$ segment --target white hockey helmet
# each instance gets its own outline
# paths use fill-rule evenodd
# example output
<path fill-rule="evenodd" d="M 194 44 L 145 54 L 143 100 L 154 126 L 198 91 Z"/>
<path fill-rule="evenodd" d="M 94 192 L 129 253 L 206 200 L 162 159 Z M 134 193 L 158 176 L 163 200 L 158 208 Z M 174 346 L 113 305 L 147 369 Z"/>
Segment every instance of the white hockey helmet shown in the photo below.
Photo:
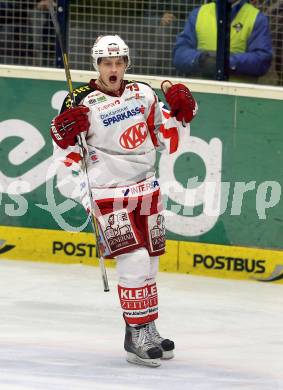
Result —
<path fill-rule="evenodd" d="M 106 36 L 101 36 L 97 38 L 92 49 L 91 53 L 93 60 L 93 64 L 96 71 L 98 71 L 98 61 L 100 58 L 113 57 L 127 57 L 128 62 L 126 67 L 129 68 L 130 64 L 129 48 L 123 40 L 117 35 L 104 35 Z"/>

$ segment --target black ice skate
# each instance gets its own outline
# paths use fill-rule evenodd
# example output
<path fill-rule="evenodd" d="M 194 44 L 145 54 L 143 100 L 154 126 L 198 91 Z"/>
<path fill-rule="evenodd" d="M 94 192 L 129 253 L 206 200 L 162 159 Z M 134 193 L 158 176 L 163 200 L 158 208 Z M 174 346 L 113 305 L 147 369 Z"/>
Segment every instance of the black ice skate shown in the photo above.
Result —
<path fill-rule="evenodd" d="M 160 366 L 160 359 L 162 356 L 162 350 L 150 341 L 148 330 L 148 325 L 143 325 L 132 327 L 126 324 L 126 332 L 125 336 L 124 347 L 127 352 L 127 361 L 131 363 L 149 366 L 152 367 L 156 367 Z"/>
<path fill-rule="evenodd" d="M 152 343 L 156 346 L 162 350 L 162 359 L 170 359 L 174 357 L 174 355 L 173 351 L 175 347 L 174 342 L 168 339 L 166 339 L 162 338 L 156 328 L 155 322 L 153 321 L 148 324 L 147 324 L 149 336 Z"/>

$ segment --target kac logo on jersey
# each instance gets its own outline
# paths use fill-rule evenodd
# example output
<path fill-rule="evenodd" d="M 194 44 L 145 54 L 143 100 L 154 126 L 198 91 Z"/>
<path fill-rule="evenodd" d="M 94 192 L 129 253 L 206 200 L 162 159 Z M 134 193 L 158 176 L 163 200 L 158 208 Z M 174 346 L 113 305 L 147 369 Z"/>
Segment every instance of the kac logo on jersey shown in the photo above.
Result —
<path fill-rule="evenodd" d="M 120 144 L 123 148 L 128 149 L 134 149 L 140 146 L 145 140 L 146 139 L 148 130 L 145 122 L 140 122 L 131 127 L 124 131 L 120 138 Z"/>

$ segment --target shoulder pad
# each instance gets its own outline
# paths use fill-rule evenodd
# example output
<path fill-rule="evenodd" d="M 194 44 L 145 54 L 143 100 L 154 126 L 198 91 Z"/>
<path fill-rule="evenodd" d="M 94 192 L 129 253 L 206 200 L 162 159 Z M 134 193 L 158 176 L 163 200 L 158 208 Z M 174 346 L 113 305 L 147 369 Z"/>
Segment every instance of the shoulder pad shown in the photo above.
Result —
<path fill-rule="evenodd" d="M 79 105 L 82 100 L 91 92 L 95 90 L 95 89 L 88 84 L 84 84 L 74 89 L 73 92 L 75 100 L 75 104 L 78 105 Z M 67 109 L 71 107 L 71 99 L 70 94 L 68 94 L 64 101 L 61 109 L 61 113 Z"/>
<path fill-rule="evenodd" d="M 138 84 L 142 84 L 150 88 L 151 89 L 153 89 L 148 83 L 140 81 L 134 80 L 125 80 L 126 85 L 129 84 L 137 83 Z"/>

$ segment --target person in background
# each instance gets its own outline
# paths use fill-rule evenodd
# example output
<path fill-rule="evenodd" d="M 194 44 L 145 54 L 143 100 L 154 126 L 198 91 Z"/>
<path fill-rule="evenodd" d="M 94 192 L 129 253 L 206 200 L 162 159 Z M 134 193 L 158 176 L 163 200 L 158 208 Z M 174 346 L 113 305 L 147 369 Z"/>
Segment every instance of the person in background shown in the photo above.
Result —
<path fill-rule="evenodd" d="M 33 53 L 32 65 L 37 66 L 49 66 L 51 67 L 55 65 L 55 33 L 52 21 L 49 12 L 49 7 L 50 3 L 55 8 L 55 3 L 48 0 L 39 0 L 41 1 L 36 1 L 30 4 L 30 8 L 28 14 L 29 22 L 31 33 L 30 39 L 32 43 Z"/>
<path fill-rule="evenodd" d="M 158 2 L 150 0 L 146 3 L 145 8 L 145 16 L 149 18 L 154 17 L 158 19 L 158 24 L 161 26 L 168 26 L 177 21 L 178 20 L 185 20 L 188 13 L 192 8 L 192 5 L 188 5 L 188 1 L 184 0 L 174 0 L 176 1 L 165 0 Z M 199 6 L 202 1 L 198 0 Z"/>
<path fill-rule="evenodd" d="M 252 4 L 265 14 L 268 18 L 271 32 L 274 54 L 271 67 L 267 73 L 267 74 L 260 78 L 259 81 L 261 84 L 276 85 L 283 85 L 283 0 L 250 0 Z"/>
<path fill-rule="evenodd" d="M 138 70 L 139 72 L 154 75 L 175 75 L 176 71 L 173 66 L 172 59 L 172 51 L 176 35 L 180 32 L 188 14 L 192 7 L 187 0 L 178 0 L 172 1 L 166 0 L 160 1 L 150 0 L 145 3 L 144 11 L 144 15 L 141 21 L 141 35 L 137 43 L 137 57 L 135 62 L 140 62 L 141 66 Z M 197 1 L 201 4 L 201 0 Z"/>
<path fill-rule="evenodd" d="M 246 0 L 227 0 L 232 2 L 231 19 L 230 48 L 230 62 L 229 66 L 230 76 L 230 80 L 255 83 L 261 75 L 265 75 L 271 65 L 272 57 L 272 45 L 268 19 L 265 15 Z M 212 79 L 215 78 L 216 68 L 217 28 L 217 3 L 211 2 L 193 10 L 189 16 L 183 31 L 177 36 L 175 45 L 173 51 L 173 61 L 176 68 L 180 73 L 186 76 L 193 76 Z"/>
<path fill-rule="evenodd" d="M 16 2 L 2 0 L 0 3 L 0 37 L 1 41 L 0 50 L 0 61 L 4 64 L 27 65 L 29 64 L 32 57 L 32 45 L 29 38 L 28 7 L 28 1 Z"/>
<path fill-rule="evenodd" d="M 49 61 L 48 65 L 53 65 L 50 59 L 51 57 L 50 53 L 55 45 L 55 34 L 48 11 L 49 0 L 23 0 L 16 2 L 2 0 L 0 3 L 0 38 L 1 42 L 0 49 L 0 63 L 20 65 L 35 65 L 39 66 L 44 65 Z M 43 59 L 44 55 L 46 59 L 45 63 L 37 60 L 39 57 Z"/>

